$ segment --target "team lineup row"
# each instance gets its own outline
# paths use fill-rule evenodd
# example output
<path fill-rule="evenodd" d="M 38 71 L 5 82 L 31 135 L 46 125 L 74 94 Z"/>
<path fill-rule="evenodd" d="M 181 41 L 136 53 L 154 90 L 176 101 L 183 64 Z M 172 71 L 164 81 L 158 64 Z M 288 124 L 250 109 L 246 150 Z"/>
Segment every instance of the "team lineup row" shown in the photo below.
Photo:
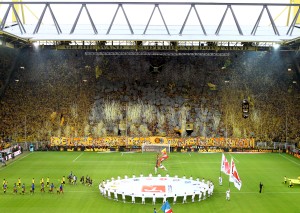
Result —
<path fill-rule="evenodd" d="M 50 178 L 48 176 L 44 182 L 44 178 L 40 178 L 40 192 L 45 192 L 48 188 L 48 192 L 53 193 L 56 188 L 57 194 L 63 194 L 64 192 L 64 186 L 66 183 L 66 179 L 64 175 L 61 179 L 57 179 L 60 181 L 56 187 L 53 182 L 50 182 Z M 12 188 L 13 188 L 12 192 L 16 195 L 19 191 L 21 195 L 26 193 L 26 184 L 21 182 L 21 178 L 18 178 L 17 182 L 14 183 Z M 87 175 L 86 177 L 82 176 L 80 179 L 81 183 L 88 186 L 92 186 L 92 184 L 93 180 Z M 77 185 L 77 176 L 73 174 L 72 173 L 68 176 L 69 184 Z M 34 193 L 36 189 L 36 183 L 35 178 L 32 178 L 32 180 L 30 186 L 30 194 L 34 194 Z M 8 190 L 9 186 L 8 185 L 8 180 L 4 178 L 3 181 L 2 186 L 4 194 L 6 194 Z"/>

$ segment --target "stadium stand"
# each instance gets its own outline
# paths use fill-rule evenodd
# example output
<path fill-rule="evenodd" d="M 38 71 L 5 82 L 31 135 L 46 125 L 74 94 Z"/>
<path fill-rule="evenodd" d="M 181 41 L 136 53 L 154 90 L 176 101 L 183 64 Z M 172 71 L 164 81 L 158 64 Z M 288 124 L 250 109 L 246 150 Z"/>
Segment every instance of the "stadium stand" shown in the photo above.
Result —
<path fill-rule="evenodd" d="M 288 141 L 298 143 L 299 139 L 299 72 L 294 62 L 300 57 L 293 52 L 230 52 L 229 56 L 222 57 L 212 56 L 162 56 L 158 57 L 150 56 L 128 56 L 124 55 L 106 56 L 88 56 L 79 50 L 58 51 L 46 49 L 34 50 L 30 48 L 19 50 L 10 50 L 11 54 L 6 54 L 7 48 L 0 48 L 0 54 L 5 55 L 1 63 L 1 82 L 10 82 L 1 94 L 0 119 L 1 138 L 8 142 L 36 141 L 48 143 L 51 136 L 63 137 L 93 137 L 126 135 L 131 136 L 159 136 L 178 137 L 187 136 L 253 138 L 257 141 L 280 142 Z M 249 119 L 242 119 L 241 104 L 244 98 L 248 99 L 250 106 L 250 115 Z M 154 73 L 150 66 L 163 68 Z M 186 130 L 191 130 L 188 136 Z"/>

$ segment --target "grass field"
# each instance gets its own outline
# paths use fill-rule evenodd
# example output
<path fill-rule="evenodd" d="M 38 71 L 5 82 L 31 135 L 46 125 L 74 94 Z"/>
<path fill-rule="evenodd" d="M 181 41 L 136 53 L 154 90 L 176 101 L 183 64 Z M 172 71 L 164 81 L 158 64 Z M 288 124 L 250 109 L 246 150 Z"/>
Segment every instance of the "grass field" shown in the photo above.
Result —
<path fill-rule="evenodd" d="M 153 173 L 155 162 L 155 153 L 97 153 L 75 152 L 35 152 L 31 153 L 24 153 L 12 161 L 8 162 L 7 166 L 0 168 L 1 185 L 4 178 L 8 180 L 8 190 L 6 194 L 0 191 L 0 212 L 23 212 L 46 212 L 70 212 L 74 213 L 79 212 L 142 213 L 153 212 L 154 207 L 149 198 L 146 205 L 139 204 L 140 200 L 135 204 L 119 202 L 107 199 L 101 196 L 98 189 L 98 185 L 102 180 L 117 176 L 146 174 Z M 170 176 L 190 176 L 208 179 L 214 181 L 215 187 L 213 196 L 200 202 L 172 205 L 172 199 L 170 203 L 174 213 L 199 212 L 244 212 L 273 212 L 279 212 L 296 213 L 300 212 L 300 184 L 290 188 L 283 184 L 283 177 L 297 178 L 300 174 L 300 160 L 286 154 L 271 153 L 267 154 L 225 154 L 228 160 L 233 157 L 242 182 L 242 187 L 240 192 L 231 183 L 231 201 L 225 201 L 225 191 L 229 188 L 228 178 L 223 173 L 223 186 L 218 186 L 218 178 L 220 174 L 221 154 L 179 153 L 171 153 L 169 158 L 164 165 L 168 168 Z M 89 175 L 93 180 L 93 186 L 75 185 L 66 184 L 64 188 L 64 194 L 40 193 L 39 179 L 50 177 L 50 181 L 57 186 L 63 176 L 68 176 L 71 171 L 78 177 Z M 17 182 L 18 176 L 26 185 L 26 195 L 13 194 L 13 183 Z M 36 191 L 34 195 L 30 195 L 29 188 L 33 177 L 36 181 Z M 264 185 L 263 192 L 259 194 L 259 186 L 260 180 Z M 158 200 L 155 208 L 160 209 L 162 200 Z M 167 172 L 161 171 L 162 176 Z"/>

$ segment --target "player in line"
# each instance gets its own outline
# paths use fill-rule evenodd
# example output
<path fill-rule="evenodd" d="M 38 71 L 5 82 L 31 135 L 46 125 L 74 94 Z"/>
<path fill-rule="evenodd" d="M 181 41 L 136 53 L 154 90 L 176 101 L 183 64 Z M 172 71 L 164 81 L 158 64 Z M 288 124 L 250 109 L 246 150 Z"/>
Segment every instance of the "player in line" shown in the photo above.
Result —
<path fill-rule="evenodd" d="M 230 198 L 230 190 L 229 188 L 226 192 L 226 200 L 228 200 L 229 202 Z"/>

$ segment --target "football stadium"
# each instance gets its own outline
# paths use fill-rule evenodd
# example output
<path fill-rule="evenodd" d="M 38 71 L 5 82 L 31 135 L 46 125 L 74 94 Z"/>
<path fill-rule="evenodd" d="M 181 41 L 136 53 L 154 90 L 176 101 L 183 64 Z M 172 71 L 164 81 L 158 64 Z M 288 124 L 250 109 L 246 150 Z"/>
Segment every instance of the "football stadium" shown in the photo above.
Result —
<path fill-rule="evenodd" d="M 162 212 L 166 213 L 197 212 L 273 212 L 300 213 L 300 92 L 300 0 L 256 1 L 243 2 L 219 0 L 211 2 L 203 1 L 88 1 L 13 1 L 0 1 L 0 191 L 0 212 L 103 212 L 126 213 Z"/>

